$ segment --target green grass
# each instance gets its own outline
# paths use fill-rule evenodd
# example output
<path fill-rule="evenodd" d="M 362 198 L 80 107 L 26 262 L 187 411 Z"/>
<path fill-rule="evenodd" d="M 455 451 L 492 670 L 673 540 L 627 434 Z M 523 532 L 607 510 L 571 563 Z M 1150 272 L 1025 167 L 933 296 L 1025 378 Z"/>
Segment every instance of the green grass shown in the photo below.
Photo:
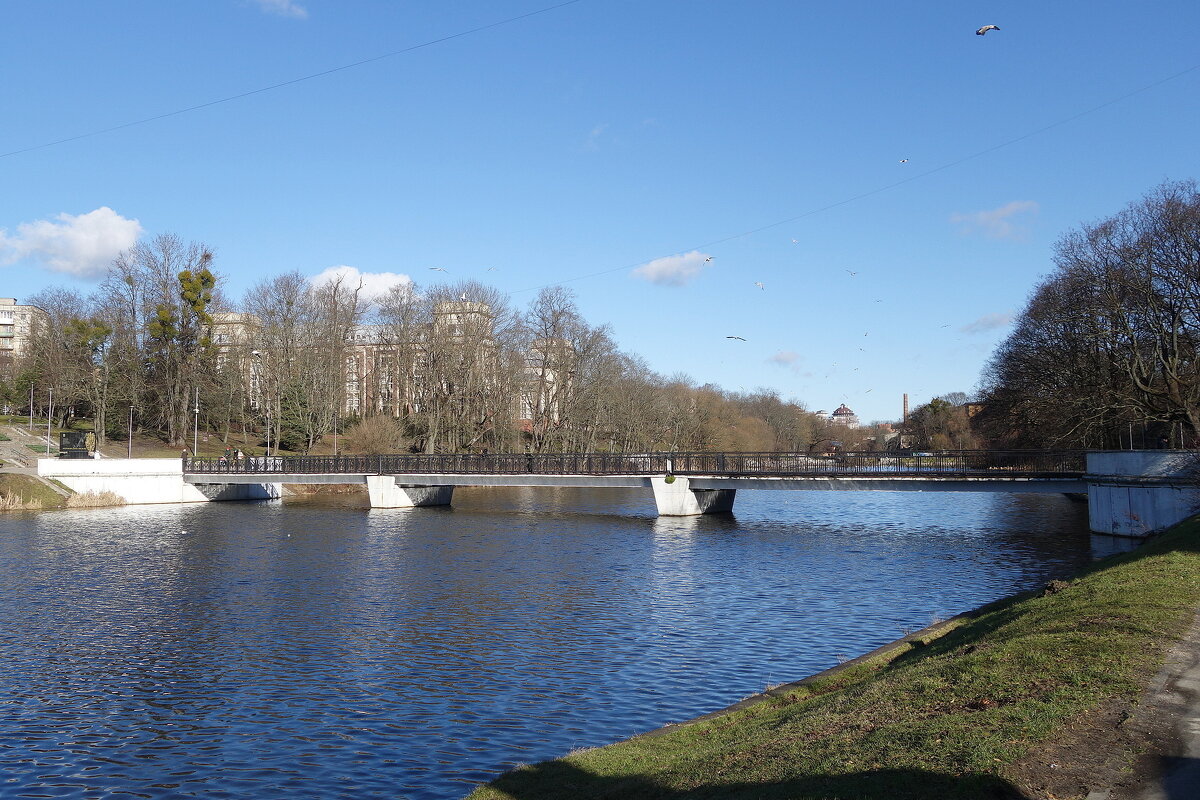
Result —
<path fill-rule="evenodd" d="M 66 499 L 36 477 L 13 473 L 0 473 L 0 508 L 62 508 Z"/>
<path fill-rule="evenodd" d="M 49 448 L 45 445 L 26 444 L 25 446 L 32 451 L 36 453 L 40 453 L 44 454 L 49 452 Z"/>
<path fill-rule="evenodd" d="M 857 665 L 731 714 L 515 770 L 471 794 L 472 800 L 562 798 L 880 798 L 985 798 L 1013 792 L 1004 772 L 1034 745 L 1061 734 L 1082 714 L 1112 700 L 1133 700 L 1162 663 L 1167 648 L 1183 634 L 1200 604 L 1200 521 L 1192 519 L 1131 553 L 1099 562 L 1055 595 L 1008 599 L 928 643 L 902 646 L 875 661 Z"/>

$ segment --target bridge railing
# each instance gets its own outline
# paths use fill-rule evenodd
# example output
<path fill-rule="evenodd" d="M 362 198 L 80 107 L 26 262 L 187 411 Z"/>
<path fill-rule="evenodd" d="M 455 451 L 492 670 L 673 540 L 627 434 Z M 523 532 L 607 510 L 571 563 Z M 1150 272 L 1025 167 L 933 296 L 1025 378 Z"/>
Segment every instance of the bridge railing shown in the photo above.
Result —
<path fill-rule="evenodd" d="M 240 459 L 194 457 L 184 460 L 185 472 L 201 474 L 427 474 L 652 475 L 656 474 L 780 477 L 797 476 L 939 476 L 1070 477 L 1085 473 L 1086 459 L 1085 451 L 1002 451 L 960 450 L 956 451 L 808 453 L 765 453 L 515 454 L 422 454 L 248 457 Z"/>

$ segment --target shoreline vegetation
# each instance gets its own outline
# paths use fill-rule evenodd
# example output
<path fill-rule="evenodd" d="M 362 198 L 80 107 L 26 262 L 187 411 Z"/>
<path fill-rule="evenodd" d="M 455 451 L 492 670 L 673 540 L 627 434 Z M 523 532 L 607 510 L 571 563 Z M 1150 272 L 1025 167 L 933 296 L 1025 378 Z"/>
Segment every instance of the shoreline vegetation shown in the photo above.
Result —
<path fill-rule="evenodd" d="M 66 504 L 66 498 L 47 482 L 37 477 L 16 473 L 0 473 L 0 510 L 34 510 L 63 508 Z"/>
<path fill-rule="evenodd" d="M 55 489 L 50 482 L 37 477 L 18 473 L 0 473 L 0 511 L 56 510 L 66 508 L 88 508 L 122 506 L 126 504 L 123 498 L 110 491 L 75 493 L 60 484 L 61 492 Z"/>
<path fill-rule="evenodd" d="M 1053 581 L 1042 591 L 1013 596 L 931 627 L 843 665 L 736 704 L 729 709 L 603 747 L 578 751 L 556 760 L 519 767 L 474 790 L 469 800 L 539 800 L 543 798 L 883 798 L 1082 798 L 1127 776 L 1142 742 L 1121 726 L 1136 712 L 1138 701 L 1170 651 L 1194 622 L 1200 602 L 1200 516 L 1151 538 L 1136 550 L 1100 560 L 1069 581 Z"/>

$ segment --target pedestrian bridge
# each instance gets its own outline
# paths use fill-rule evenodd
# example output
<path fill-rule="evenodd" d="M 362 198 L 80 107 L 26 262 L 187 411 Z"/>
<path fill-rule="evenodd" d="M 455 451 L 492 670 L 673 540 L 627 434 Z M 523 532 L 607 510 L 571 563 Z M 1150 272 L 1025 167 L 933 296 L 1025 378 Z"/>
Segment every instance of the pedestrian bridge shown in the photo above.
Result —
<path fill-rule="evenodd" d="M 661 515 L 692 515 L 732 510 L 736 490 L 844 490 L 1086 493 L 1093 532 L 1142 537 L 1200 511 L 1200 452 L 1161 451 L 955 451 L 810 454 L 802 453 L 483 454 L 470 455 L 280 456 L 235 459 L 38 459 L 38 476 L 58 480 L 76 492 L 112 492 L 128 503 L 170 503 L 281 497 L 282 484 L 365 484 L 373 507 L 392 508 L 450 504 L 455 486 L 542 486 L 643 488 L 651 491 Z"/>
<path fill-rule="evenodd" d="M 241 458 L 189 458 L 183 464 L 184 481 L 196 485 L 288 483 L 299 484 L 366 484 L 373 507 L 406 507 L 450 504 L 455 486 L 542 486 L 650 488 L 660 515 L 691 515 L 732 510 L 736 489 L 805 490 L 976 491 L 1085 493 L 1086 454 L 1082 451 L 939 451 L 813 454 L 805 453 L 714 453 L 277 456 Z"/>

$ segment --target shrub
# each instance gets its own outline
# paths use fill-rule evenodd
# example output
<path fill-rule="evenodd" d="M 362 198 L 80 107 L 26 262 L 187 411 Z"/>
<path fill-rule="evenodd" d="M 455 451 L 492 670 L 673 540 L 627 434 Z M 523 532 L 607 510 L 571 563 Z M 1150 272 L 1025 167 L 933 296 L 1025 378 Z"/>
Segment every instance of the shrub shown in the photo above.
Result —
<path fill-rule="evenodd" d="M 345 433 L 342 446 L 342 452 L 373 455 L 404 452 L 407 448 L 404 432 L 398 420 L 388 415 L 378 415 L 364 418 L 353 424 Z"/>

